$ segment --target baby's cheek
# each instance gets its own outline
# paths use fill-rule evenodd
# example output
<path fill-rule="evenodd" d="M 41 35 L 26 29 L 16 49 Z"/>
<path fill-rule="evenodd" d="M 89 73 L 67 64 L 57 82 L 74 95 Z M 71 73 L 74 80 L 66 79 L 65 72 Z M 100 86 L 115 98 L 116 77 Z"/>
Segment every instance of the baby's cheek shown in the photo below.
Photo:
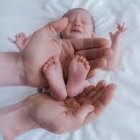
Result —
<path fill-rule="evenodd" d="M 86 37 L 92 37 L 93 33 L 90 29 L 89 31 L 86 31 L 85 36 Z"/>

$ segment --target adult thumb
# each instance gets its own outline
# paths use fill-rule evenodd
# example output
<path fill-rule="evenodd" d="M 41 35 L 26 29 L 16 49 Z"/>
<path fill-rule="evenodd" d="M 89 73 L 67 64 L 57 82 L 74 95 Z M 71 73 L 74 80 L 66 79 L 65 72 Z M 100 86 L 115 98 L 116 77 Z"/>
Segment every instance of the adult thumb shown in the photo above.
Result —
<path fill-rule="evenodd" d="M 52 35 L 56 35 L 64 30 L 68 23 L 68 19 L 65 17 L 62 18 L 49 23 L 47 26 L 47 30 L 48 34 L 52 36 Z"/>
<path fill-rule="evenodd" d="M 93 111 L 94 111 L 94 106 L 89 104 L 85 104 L 81 106 L 78 110 L 75 115 L 76 119 L 75 117 L 76 120 L 77 118 L 79 123 L 83 123 L 87 115 Z"/>

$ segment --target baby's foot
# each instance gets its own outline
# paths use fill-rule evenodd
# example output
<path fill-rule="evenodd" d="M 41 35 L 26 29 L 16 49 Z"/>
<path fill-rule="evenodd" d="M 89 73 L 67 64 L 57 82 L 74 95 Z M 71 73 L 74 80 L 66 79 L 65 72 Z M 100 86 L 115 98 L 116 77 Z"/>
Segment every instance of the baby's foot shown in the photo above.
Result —
<path fill-rule="evenodd" d="M 52 56 L 54 57 L 49 58 L 49 59 L 45 64 L 43 68 L 43 71 L 50 87 L 52 93 L 50 94 L 58 100 L 62 100 L 66 98 L 67 94 L 65 87 L 65 85 L 63 77 L 62 68 L 58 57 Z"/>
<path fill-rule="evenodd" d="M 71 62 L 69 66 L 69 75 L 67 85 L 67 90 L 68 96 L 73 97 L 71 96 L 75 96 L 83 91 L 83 89 L 89 85 L 89 82 L 85 80 L 90 68 L 90 66 L 87 60 L 82 56 L 74 56 L 74 57 Z"/>

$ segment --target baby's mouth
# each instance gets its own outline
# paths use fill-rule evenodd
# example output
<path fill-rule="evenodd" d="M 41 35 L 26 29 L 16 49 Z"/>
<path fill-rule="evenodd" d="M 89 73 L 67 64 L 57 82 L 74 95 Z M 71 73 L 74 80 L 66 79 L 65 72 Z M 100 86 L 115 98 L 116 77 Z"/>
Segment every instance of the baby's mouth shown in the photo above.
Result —
<path fill-rule="evenodd" d="M 76 29 L 72 29 L 71 32 L 78 33 L 82 33 L 80 30 Z"/>

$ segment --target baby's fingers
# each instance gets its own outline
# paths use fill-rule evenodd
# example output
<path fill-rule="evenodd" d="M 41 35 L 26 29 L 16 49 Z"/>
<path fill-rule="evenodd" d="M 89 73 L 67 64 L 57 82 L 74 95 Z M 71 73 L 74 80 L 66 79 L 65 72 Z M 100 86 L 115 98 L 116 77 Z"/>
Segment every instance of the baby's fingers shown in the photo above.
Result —
<path fill-rule="evenodd" d="M 25 33 L 23 32 L 19 33 L 14 37 L 17 39 L 21 37 L 26 37 Z"/>
<path fill-rule="evenodd" d="M 117 23 L 117 29 L 121 32 L 125 32 L 128 28 L 125 27 L 125 22 L 121 23 L 123 24 Z"/>
<path fill-rule="evenodd" d="M 16 42 L 16 40 L 9 37 L 8 40 L 13 43 L 15 44 Z"/>
<path fill-rule="evenodd" d="M 109 32 L 110 37 L 112 38 L 113 37 L 113 33 L 111 32 Z"/>

